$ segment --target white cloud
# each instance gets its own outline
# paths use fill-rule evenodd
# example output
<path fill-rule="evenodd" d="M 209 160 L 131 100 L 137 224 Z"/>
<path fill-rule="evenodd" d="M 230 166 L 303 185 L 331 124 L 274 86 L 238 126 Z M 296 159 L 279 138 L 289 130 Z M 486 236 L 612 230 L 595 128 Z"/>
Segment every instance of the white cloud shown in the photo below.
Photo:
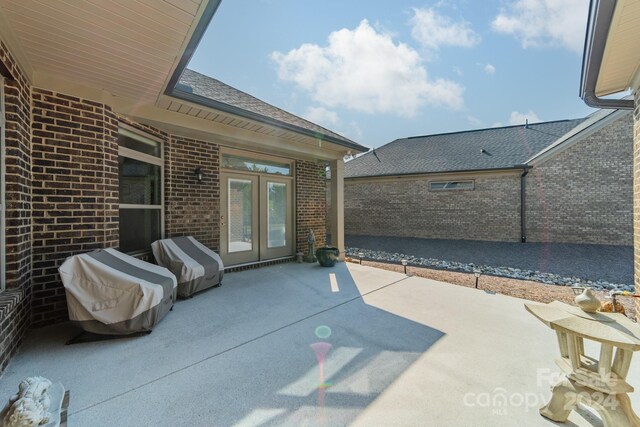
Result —
<path fill-rule="evenodd" d="M 456 109 L 462 108 L 464 87 L 455 82 L 444 79 L 429 79 L 418 52 L 403 43 L 395 43 L 389 34 L 379 33 L 364 19 L 355 30 L 344 29 L 330 33 L 327 47 L 314 44 L 305 44 L 286 53 L 274 52 L 270 56 L 276 64 L 278 76 L 281 80 L 295 83 L 300 88 L 309 93 L 313 100 L 324 106 L 332 108 L 341 106 L 353 110 L 369 113 L 392 113 L 410 118 L 424 105 L 428 104 Z"/>
<path fill-rule="evenodd" d="M 353 121 L 349 123 L 348 128 L 344 131 L 344 135 L 346 135 L 352 139 L 356 141 L 360 141 L 363 137 L 363 132 L 361 128 L 358 124 L 357 122 Z"/>
<path fill-rule="evenodd" d="M 477 117 L 470 115 L 468 115 L 467 118 L 468 122 L 472 125 L 476 126 L 477 127 L 484 127 L 485 125 L 483 121 Z"/>
<path fill-rule="evenodd" d="M 491 127 L 502 127 L 504 126 L 502 122 L 496 122 L 492 123 Z"/>
<path fill-rule="evenodd" d="M 307 111 L 304 115 L 306 119 L 312 122 L 328 128 L 337 124 L 339 120 L 336 112 L 327 109 L 323 107 L 309 107 Z"/>
<path fill-rule="evenodd" d="M 533 123 L 541 121 L 535 112 L 529 110 L 527 113 L 523 113 L 516 111 L 512 111 L 510 115 L 509 122 L 510 125 L 517 125 L 524 124 L 528 120 L 529 123 Z"/>
<path fill-rule="evenodd" d="M 353 140 L 357 141 L 361 140 L 363 136 L 363 132 L 357 122 L 353 121 L 346 124 L 341 120 L 337 113 L 323 107 L 316 107 L 312 106 L 307 109 L 306 113 L 301 116 L 312 122 L 329 129 L 339 134 L 347 137 Z"/>
<path fill-rule="evenodd" d="M 453 70 L 454 73 L 460 77 L 464 74 L 462 69 L 458 66 L 454 66 L 452 70 Z"/>
<path fill-rule="evenodd" d="M 502 8 L 500 12 L 492 22 L 492 26 L 495 31 L 511 35 L 520 41 L 523 48 L 550 46 L 560 46 L 580 54 L 583 48 L 589 0 L 511 0 L 506 8 Z"/>
<path fill-rule="evenodd" d="M 447 16 L 441 15 L 432 8 L 419 9 L 413 8 L 414 14 L 410 21 L 412 28 L 412 36 L 426 49 L 433 50 L 437 50 L 442 46 L 454 46 L 470 48 L 478 44 L 481 38 L 471 27 L 470 22 L 463 20 L 455 21 Z"/>
<path fill-rule="evenodd" d="M 484 70 L 486 74 L 490 75 L 494 75 L 496 71 L 496 67 L 491 64 L 487 64 L 484 66 Z"/>

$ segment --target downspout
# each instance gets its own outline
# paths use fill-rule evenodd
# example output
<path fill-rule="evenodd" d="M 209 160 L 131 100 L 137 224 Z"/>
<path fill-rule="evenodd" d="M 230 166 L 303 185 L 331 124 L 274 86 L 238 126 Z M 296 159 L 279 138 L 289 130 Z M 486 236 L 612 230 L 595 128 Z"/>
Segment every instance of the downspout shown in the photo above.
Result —
<path fill-rule="evenodd" d="M 520 217 L 521 239 L 521 243 L 526 243 L 526 177 L 529 171 L 530 167 L 529 165 L 521 165 L 523 171 L 520 177 Z"/>
<path fill-rule="evenodd" d="M 612 109 L 634 109 L 634 102 L 632 99 L 603 99 L 598 97 L 595 92 L 606 45 L 606 40 L 610 29 L 611 23 L 616 7 L 616 0 L 591 0 L 589 9 L 588 32 L 585 40 L 580 91 L 580 96 L 588 106 L 595 108 Z"/>

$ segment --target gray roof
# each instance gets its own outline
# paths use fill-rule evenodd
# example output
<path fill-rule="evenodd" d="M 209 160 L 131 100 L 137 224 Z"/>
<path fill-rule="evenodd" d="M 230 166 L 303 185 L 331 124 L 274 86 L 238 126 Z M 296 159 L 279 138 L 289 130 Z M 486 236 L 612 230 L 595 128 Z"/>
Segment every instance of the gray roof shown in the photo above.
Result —
<path fill-rule="evenodd" d="M 218 80 L 185 68 L 176 86 L 177 94 L 175 90 L 172 95 L 214 108 L 247 118 L 276 126 L 341 145 L 359 151 L 366 151 L 367 148 L 336 133 L 267 103 L 228 85 Z M 187 98 L 195 94 L 195 99 Z"/>
<path fill-rule="evenodd" d="M 522 125 L 421 136 L 398 139 L 352 160 L 345 164 L 345 178 L 357 177 L 398 175 L 479 170 L 506 169 L 521 165 L 578 125 L 586 119 L 574 119 Z"/>

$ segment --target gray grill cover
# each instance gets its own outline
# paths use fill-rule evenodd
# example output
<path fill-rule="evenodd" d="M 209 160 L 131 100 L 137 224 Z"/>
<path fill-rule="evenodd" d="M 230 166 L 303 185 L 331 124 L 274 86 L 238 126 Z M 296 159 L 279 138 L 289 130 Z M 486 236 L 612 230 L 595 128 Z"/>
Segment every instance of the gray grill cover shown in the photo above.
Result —
<path fill-rule="evenodd" d="M 148 331 L 168 313 L 176 299 L 177 283 L 176 278 L 169 270 L 124 254 L 114 249 L 106 249 L 69 257 L 58 270 L 65 288 L 70 320 L 86 331 L 101 334 L 127 334 Z"/>
<path fill-rule="evenodd" d="M 157 263 L 169 269 L 178 278 L 178 296 L 183 297 L 188 297 L 197 292 L 211 287 L 221 283 L 224 272 L 224 266 L 220 256 L 190 236 L 183 236 L 160 240 L 152 242 L 152 250 Z"/>

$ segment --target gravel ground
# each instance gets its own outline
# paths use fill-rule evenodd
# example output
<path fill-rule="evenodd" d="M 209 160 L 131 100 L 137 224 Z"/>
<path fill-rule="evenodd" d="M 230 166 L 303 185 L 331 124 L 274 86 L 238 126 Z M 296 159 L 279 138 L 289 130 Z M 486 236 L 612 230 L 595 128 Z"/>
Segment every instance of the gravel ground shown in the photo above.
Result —
<path fill-rule="evenodd" d="M 345 239 L 346 246 L 382 251 L 408 254 L 418 257 L 484 265 L 509 267 L 555 274 L 568 277 L 573 276 L 591 280 L 602 280 L 613 283 L 633 285 L 633 247 L 619 246 L 545 243 L 523 243 L 428 239 L 392 237 L 356 236 L 348 235 Z"/>
<path fill-rule="evenodd" d="M 536 282 L 491 276 L 482 276 L 479 280 L 479 290 L 487 292 L 492 292 L 543 303 L 547 303 L 556 300 L 575 305 L 574 300 L 575 296 L 570 287 L 543 284 Z M 475 287 L 475 278 L 473 274 L 455 272 L 418 267 L 408 267 L 408 273 L 421 277 L 467 287 Z M 363 261 L 363 265 L 371 266 L 387 270 L 402 272 L 404 268 L 400 265 L 377 262 Z M 617 300 L 624 305 L 627 316 L 635 320 L 636 312 L 636 306 L 632 298 L 621 298 Z M 596 291 L 596 296 L 604 302 L 607 292 Z M 358 262 L 348 258 L 347 261 Z"/>

